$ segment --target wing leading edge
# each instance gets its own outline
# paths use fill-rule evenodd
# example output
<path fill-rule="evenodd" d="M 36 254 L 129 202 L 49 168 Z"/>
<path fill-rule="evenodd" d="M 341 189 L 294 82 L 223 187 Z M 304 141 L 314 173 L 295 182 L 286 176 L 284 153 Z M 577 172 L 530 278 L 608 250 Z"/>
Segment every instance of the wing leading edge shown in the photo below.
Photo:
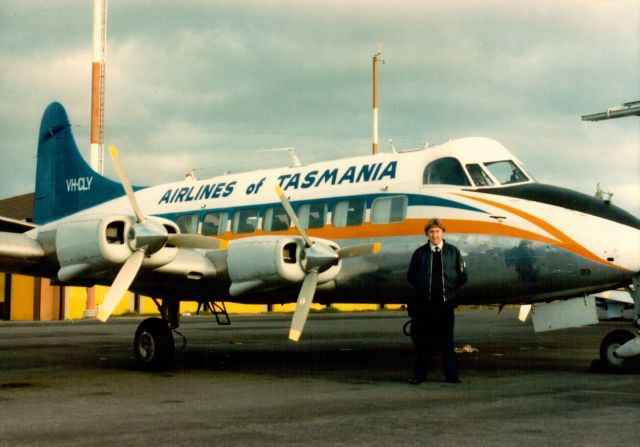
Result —
<path fill-rule="evenodd" d="M 30 272 L 34 266 L 44 259 L 45 255 L 44 250 L 38 242 L 25 234 L 21 234 L 5 232 L 0 232 L 0 270 L 4 272 L 21 273 Z"/>

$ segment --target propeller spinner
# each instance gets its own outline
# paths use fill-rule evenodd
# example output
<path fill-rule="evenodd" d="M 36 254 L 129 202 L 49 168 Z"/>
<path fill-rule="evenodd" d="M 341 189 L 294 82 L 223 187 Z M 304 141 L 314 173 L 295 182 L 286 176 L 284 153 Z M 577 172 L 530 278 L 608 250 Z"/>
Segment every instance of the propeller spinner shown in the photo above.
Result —
<path fill-rule="evenodd" d="M 298 218 L 286 196 L 280 186 L 276 185 L 276 192 L 287 214 L 305 242 L 305 247 L 303 251 L 303 267 L 306 272 L 298 297 L 288 338 L 296 342 L 300 339 L 317 287 L 318 273 L 336 264 L 342 259 L 373 254 L 377 253 L 380 249 L 380 243 L 373 243 L 363 244 L 342 248 L 336 251 L 328 245 L 318 240 L 311 239 L 300 225 Z"/>

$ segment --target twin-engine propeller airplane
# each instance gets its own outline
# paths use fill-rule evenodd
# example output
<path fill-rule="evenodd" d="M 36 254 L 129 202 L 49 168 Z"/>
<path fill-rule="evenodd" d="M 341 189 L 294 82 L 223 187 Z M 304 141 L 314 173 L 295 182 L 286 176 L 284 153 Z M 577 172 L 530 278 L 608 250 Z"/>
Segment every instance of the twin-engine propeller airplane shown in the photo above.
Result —
<path fill-rule="evenodd" d="M 279 169 L 262 170 L 142 188 L 131 186 L 115 147 L 110 150 L 121 183 L 113 182 L 90 169 L 77 149 L 66 112 L 59 103 L 52 103 L 45 111 L 39 133 L 34 217 L 35 225 L 23 223 L 22 232 L 0 232 L 0 265 L 3 271 L 45 277 L 65 285 L 111 285 L 97 317 L 105 322 L 126 290 L 154 297 L 163 318 L 145 319 L 135 331 L 134 355 L 146 369 L 166 366 L 175 350 L 172 332 L 179 324 L 179 301 L 190 300 L 224 309 L 224 301 L 270 304 L 297 301 L 289 338 L 299 340 L 313 299 L 321 303 L 405 303 L 412 292 L 405 276 L 412 251 L 425 242 L 423 227 L 427 218 L 438 217 L 446 221 L 448 240 L 460 248 L 467 266 L 469 281 L 458 293 L 459 303 L 534 305 L 534 322 L 547 329 L 592 321 L 589 315 L 595 308 L 585 295 L 626 286 L 635 299 L 636 319 L 640 311 L 640 220 L 616 206 L 584 194 L 535 182 L 522 164 L 503 145 L 486 138 L 466 138 L 408 152 L 358 157 Z M 640 339 L 628 331 L 615 331 L 603 339 L 600 356 L 609 367 L 621 369 L 630 357 L 640 355 Z M 561 306 L 538 304 L 558 300 Z M 5 220 L 13 229 L 21 223 Z"/>

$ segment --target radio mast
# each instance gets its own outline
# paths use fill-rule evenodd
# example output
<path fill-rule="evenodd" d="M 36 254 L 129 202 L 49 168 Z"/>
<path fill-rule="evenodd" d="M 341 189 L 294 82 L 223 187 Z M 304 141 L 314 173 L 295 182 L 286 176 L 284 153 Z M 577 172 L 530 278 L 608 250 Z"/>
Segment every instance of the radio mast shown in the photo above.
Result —
<path fill-rule="evenodd" d="M 106 37 L 107 23 L 107 0 L 94 0 L 93 35 L 92 83 L 91 116 L 91 127 L 90 164 L 93 169 L 103 175 L 104 141 L 104 118 L 105 64 Z"/>
<path fill-rule="evenodd" d="M 92 78 L 91 113 L 90 150 L 89 164 L 94 171 L 103 174 L 104 170 L 104 122 L 105 60 L 107 17 L 107 0 L 94 0 L 93 35 Z M 83 313 L 83 317 L 95 317 L 97 313 L 95 298 L 95 288 L 91 287 L 86 289 L 87 296 L 86 307 Z"/>
<path fill-rule="evenodd" d="M 372 136 L 373 143 L 373 147 L 372 147 L 374 155 L 378 153 L 378 93 L 377 89 L 378 75 L 378 67 L 377 69 L 378 62 L 384 63 L 384 60 L 380 59 L 381 54 L 383 53 L 379 52 L 373 56 L 373 138 Z"/>

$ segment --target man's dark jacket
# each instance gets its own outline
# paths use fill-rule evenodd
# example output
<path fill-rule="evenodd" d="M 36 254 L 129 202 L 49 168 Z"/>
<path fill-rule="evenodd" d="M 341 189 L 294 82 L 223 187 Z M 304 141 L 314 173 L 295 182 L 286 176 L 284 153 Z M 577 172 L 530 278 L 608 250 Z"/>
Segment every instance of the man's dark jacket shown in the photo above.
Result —
<path fill-rule="evenodd" d="M 415 296 L 411 297 L 408 306 L 408 312 L 411 317 L 417 317 L 428 312 L 431 305 L 431 277 L 433 253 L 428 242 L 416 250 L 413 254 L 408 271 L 408 280 L 413 286 L 416 292 Z M 460 251 L 454 246 L 443 241 L 442 254 L 443 294 L 445 302 L 455 303 L 455 291 L 467 282 L 467 276 L 461 256 Z"/>

